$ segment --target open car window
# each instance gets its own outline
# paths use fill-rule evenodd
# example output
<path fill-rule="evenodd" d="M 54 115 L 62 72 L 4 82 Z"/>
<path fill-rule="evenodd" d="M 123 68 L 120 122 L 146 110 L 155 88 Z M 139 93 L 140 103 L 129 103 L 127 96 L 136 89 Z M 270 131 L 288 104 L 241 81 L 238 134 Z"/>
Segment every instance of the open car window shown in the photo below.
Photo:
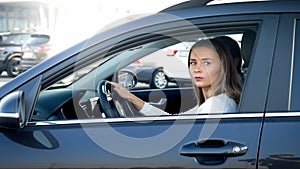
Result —
<path fill-rule="evenodd" d="M 240 51 L 243 34 L 243 29 L 237 29 L 237 31 L 228 31 L 213 33 L 211 32 L 197 36 L 184 36 L 177 39 L 170 38 L 162 39 L 141 45 L 104 56 L 89 56 L 94 58 L 98 57 L 98 61 L 87 64 L 81 63 L 79 59 L 76 64 L 73 72 L 40 92 L 32 118 L 32 120 L 60 120 L 81 119 L 108 118 L 103 111 L 103 106 L 99 101 L 99 82 L 103 80 L 113 81 L 119 84 L 146 102 L 173 115 L 190 110 L 195 107 L 197 103 L 195 94 L 188 69 L 188 56 L 190 48 L 197 40 L 217 37 L 220 36 L 226 36 L 230 37 L 238 43 Z M 136 117 L 145 116 L 136 111 L 131 108 L 125 110 L 117 104 L 117 108 L 120 113 L 117 117 Z M 249 61 L 243 59 L 240 67 L 238 68 L 241 73 L 241 78 L 244 82 L 248 71 Z M 47 103 L 52 100 L 51 104 Z"/>

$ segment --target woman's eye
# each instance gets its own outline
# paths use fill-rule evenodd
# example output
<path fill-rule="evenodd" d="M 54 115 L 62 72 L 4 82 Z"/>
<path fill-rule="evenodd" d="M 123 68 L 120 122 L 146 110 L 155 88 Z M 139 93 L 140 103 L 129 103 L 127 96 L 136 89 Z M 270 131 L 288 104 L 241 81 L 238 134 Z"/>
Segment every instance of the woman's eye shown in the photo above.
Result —
<path fill-rule="evenodd" d="M 209 65 L 211 63 L 209 62 L 204 62 L 204 65 Z"/>
<path fill-rule="evenodd" d="M 196 65 L 197 63 L 193 61 L 190 61 L 190 65 Z"/>

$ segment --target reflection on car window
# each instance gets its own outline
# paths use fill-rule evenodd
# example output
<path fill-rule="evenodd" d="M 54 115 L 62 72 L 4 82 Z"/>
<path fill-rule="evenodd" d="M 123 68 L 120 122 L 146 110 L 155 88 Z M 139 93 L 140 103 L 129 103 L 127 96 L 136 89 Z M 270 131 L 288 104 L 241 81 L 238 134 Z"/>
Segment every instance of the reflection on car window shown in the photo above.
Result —
<path fill-rule="evenodd" d="M 62 79 L 51 86 L 49 87 L 52 88 L 60 87 L 64 86 L 68 86 L 72 84 L 76 81 L 90 72 L 98 67 L 101 63 L 105 62 L 108 58 L 103 58 L 105 59 L 100 59 L 98 62 L 94 62 L 94 63 L 84 67 L 83 68 L 78 70 L 74 72 L 70 75 Z"/>

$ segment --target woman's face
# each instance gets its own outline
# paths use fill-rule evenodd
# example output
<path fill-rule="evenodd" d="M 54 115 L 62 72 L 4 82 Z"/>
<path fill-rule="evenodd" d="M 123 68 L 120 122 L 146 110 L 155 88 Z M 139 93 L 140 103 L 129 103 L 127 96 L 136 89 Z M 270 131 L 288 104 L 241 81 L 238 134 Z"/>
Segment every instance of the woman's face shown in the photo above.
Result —
<path fill-rule="evenodd" d="M 192 50 L 190 57 L 189 64 L 189 68 L 192 79 L 194 83 L 197 87 L 201 87 L 202 89 L 206 90 L 210 89 L 211 85 L 212 84 L 216 81 L 221 71 L 221 61 L 217 53 L 213 50 L 207 47 L 197 47 Z"/>

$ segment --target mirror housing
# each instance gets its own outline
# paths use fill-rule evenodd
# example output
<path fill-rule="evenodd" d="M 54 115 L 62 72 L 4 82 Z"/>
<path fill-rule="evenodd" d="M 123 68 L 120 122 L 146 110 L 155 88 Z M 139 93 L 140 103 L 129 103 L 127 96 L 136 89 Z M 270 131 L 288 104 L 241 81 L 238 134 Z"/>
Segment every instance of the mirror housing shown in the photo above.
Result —
<path fill-rule="evenodd" d="M 9 94 L 3 97 L 0 102 L 0 125 L 1 127 L 10 128 L 20 128 L 24 126 L 25 122 L 25 108 L 24 95 L 23 91 L 16 91 L 14 92 Z"/>
<path fill-rule="evenodd" d="M 128 90 L 132 89 L 133 88 L 137 85 L 137 78 L 135 74 L 129 71 L 123 70 L 122 70 L 118 72 L 118 83 L 122 86 Z"/>

